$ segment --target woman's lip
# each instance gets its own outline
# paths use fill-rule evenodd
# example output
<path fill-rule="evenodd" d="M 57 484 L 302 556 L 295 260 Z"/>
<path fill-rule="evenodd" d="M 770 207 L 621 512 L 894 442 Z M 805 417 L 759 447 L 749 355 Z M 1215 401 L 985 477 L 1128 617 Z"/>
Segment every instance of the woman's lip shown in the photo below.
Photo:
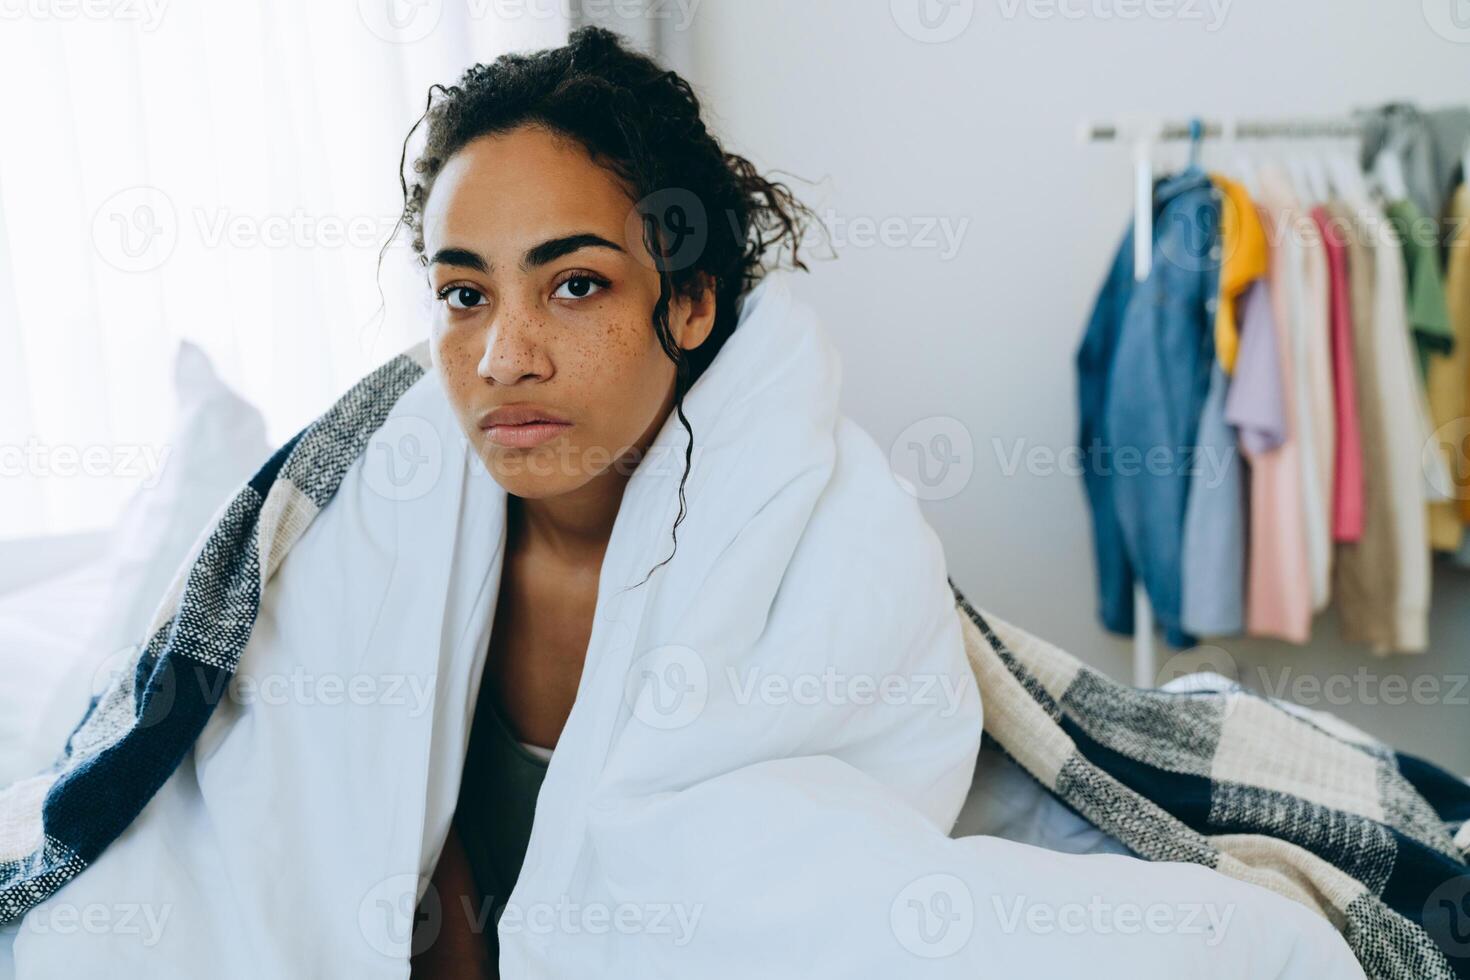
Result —
<path fill-rule="evenodd" d="M 490 441 L 502 446 L 513 448 L 530 448 L 554 438 L 571 427 L 571 423 L 534 422 L 516 425 L 491 425 L 484 429 L 486 436 Z"/>

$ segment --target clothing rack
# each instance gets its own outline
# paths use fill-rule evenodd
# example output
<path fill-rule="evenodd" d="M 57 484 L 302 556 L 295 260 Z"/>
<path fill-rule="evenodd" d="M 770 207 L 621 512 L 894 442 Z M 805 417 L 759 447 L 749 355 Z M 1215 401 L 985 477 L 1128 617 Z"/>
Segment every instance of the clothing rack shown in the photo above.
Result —
<path fill-rule="evenodd" d="M 1363 126 L 1348 118 L 1282 118 L 1213 120 L 1196 119 L 1186 120 L 1156 120 L 1145 122 L 1085 122 L 1080 135 L 1085 143 L 1128 142 L 1132 146 L 1134 162 L 1134 280 L 1144 281 L 1152 269 L 1152 202 L 1153 182 L 1152 145 L 1157 142 L 1199 141 L 1207 139 L 1259 140 L 1282 139 L 1354 139 L 1362 137 Z M 1140 688 L 1157 686 L 1157 655 L 1154 614 L 1142 583 L 1135 585 L 1135 609 L 1133 645 L 1133 685 Z"/>
<path fill-rule="evenodd" d="M 1149 123 L 1086 123 L 1083 128 L 1083 139 L 1088 142 L 1133 141 L 1187 141 L 1195 137 L 1195 126 L 1199 127 L 1199 139 L 1354 139 L 1362 134 L 1362 125 L 1348 118 L 1283 119 L 1241 119 L 1224 121 L 1188 120 L 1161 121 Z"/>

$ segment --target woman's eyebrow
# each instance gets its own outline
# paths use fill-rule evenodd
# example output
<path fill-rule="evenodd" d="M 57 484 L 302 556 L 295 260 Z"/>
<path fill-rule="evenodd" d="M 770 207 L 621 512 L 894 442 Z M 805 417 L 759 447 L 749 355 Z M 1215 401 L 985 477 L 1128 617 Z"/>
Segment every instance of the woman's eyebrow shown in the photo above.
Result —
<path fill-rule="evenodd" d="M 531 247 L 524 254 L 521 264 L 523 272 L 549 263 L 561 257 L 584 248 L 595 247 L 611 249 L 618 252 L 625 251 L 621 246 L 595 233 L 584 232 L 547 240 Z M 429 264 L 444 264 L 473 269 L 482 273 L 489 274 L 491 264 L 471 248 L 447 247 L 434 252 Z"/>
<path fill-rule="evenodd" d="M 526 251 L 521 264 L 523 270 L 527 271 L 531 268 L 547 264 L 563 256 L 587 247 L 607 248 L 619 252 L 625 251 L 621 246 L 595 233 L 585 232 L 551 239 L 534 246 Z"/>

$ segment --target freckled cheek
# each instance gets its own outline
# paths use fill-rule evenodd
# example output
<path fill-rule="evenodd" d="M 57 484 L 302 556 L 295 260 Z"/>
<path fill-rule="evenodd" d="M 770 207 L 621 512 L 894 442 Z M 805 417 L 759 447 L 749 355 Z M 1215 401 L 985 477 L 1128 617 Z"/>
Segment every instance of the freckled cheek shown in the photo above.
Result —
<path fill-rule="evenodd" d="M 430 343 L 434 350 L 441 381 L 447 398 L 458 414 L 468 421 L 470 412 L 474 409 L 473 398 L 481 383 L 478 376 L 478 362 L 482 352 L 442 331 L 431 333 Z"/>
<path fill-rule="evenodd" d="M 649 323 L 639 314 L 631 314 L 607 321 L 596 331 L 570 341 L 560 354 L 558 371 L 578 392 L 578 399 L 586 408 L 588 417 L 584 432 L 619 440 L 637 437 L 646 423 L 646 403 L 656 406 L 661 396 L 659 362 L 667 361 Z"/>

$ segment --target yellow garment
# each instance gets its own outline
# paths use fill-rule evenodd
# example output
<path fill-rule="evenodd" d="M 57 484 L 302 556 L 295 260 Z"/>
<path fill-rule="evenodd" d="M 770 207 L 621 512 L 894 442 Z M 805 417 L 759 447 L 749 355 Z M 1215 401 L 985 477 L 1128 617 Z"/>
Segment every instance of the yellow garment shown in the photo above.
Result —
<path fill-rule="evenodd" d="M 1431 358 L 1427 384 L 1431 413 L 1439 448 L 1446 453 L 1451 486 L 1447 488 L 1456 500 L 1430 503 L 1430 539 L 1432 547 L 1441 551 L 1457 551 L 1464 536 L 1463 523 L 1470 523 L 1470 228 L 1470 189 L 1462 183 L 1453 197 L 1449 227 L 1458 231 L 1449 248 L 1444 290 L 1454 345 L 1449 356 Z"/>
<path fill-rule="evenodd" d="M 1265 275 L 1268 261 L 1267 238 L 1255 205 L 1242 185 L 1219 174 L 1211 173 L 1210 178 L 1222 196 L 1220 218 L 1221 263 L 1215 325 L 1216 360 L 1227 374 L 1233 372 L 1239 344 L 1239 330 L 1236 314 L 1236 300 L 1253 281 Z"/>

